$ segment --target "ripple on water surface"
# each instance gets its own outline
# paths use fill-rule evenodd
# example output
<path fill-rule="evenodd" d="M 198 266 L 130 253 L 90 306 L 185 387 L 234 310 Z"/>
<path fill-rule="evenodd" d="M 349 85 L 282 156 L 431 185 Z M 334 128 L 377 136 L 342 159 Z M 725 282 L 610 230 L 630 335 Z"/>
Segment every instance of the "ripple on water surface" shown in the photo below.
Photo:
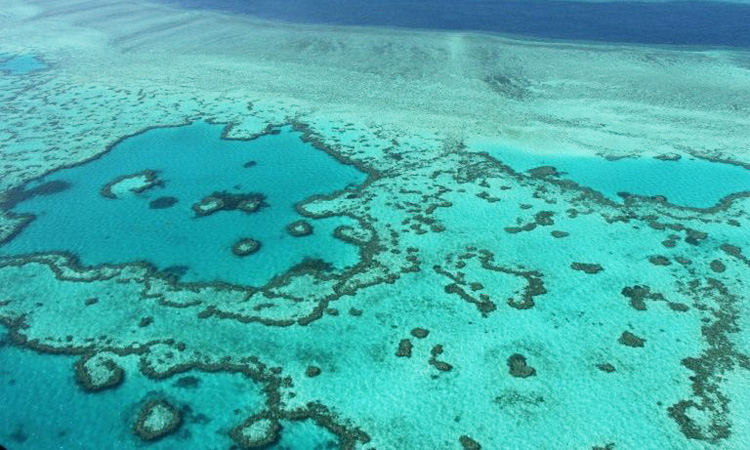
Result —
<path fill-rule="evenodd" d="M 0 248 L 0 254 L 9 255 L 56 251 L 74 253 L 84 265 L 145 261 L 186 281 L 222 281 L 240 284 L 260 285 L 306 258 L 320 258 L 340 268 L 355 264 L 359 257 L 357 247 L 331 237 L 336 226 L 352 223 L 348 218 L 307 219 L 296 212 L 294 205 L 312 196 L 354 187 L 365 181 L 365 174 L 302 141 L 299 133 L 286 128 L 250 141 L 220 139 L 223 126 L 200 122 L 180 127 L 153 129 L 122 140 L 107 153 L 86 163 L 54 172 L 28 185 L 19 194 L 13 212 L 37 216 L 15 238 Z M 304 219 L 311 223 L 311 235 L 292 236 L 286 226 Z M 246 244 L 252 240 L 260 244 L 249 252 Z"/>

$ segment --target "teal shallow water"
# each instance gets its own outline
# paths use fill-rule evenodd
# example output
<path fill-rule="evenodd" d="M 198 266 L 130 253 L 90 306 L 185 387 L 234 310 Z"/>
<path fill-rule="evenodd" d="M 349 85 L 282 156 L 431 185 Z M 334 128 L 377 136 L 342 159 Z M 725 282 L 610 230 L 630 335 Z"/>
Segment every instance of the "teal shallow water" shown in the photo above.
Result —
<path fill-rule="evenodd" d="M 293 283 L 278 296 L 262 291 L 235 302 L 221 299 L 213 289 L 198 293 L 186 286 L 184 304 L 144 295 L 148 286 L 128 273 L 95 281 L 61 277 L 53 262 L 0 266 L 0 317 L 5 325 L 47 351 L 124 353 L 115 359 L 125 372 L 125 382 L 116 388 L 92 394 L 74 383 L 73 357 L 44 355 L 0 342 L 0 444 L 12 449 L 81 448 L 123 449 L 232 448 L 228 430 L 267 408 L 291 409 L 317 402 L 333 410 L 330 420 L 371 433 L 374 444 L 354 448 L 429 450 L 467 447 L 458 437 L 472 436 L 486 449 L 592 448 L 659 449 L 749 448 L 748 379 L 738 366 L 749 350 L 744 296 L 748 265 L 718 246 L 730 244 L 749 249 L 746 212 L 687 212 L 656 217 L 658 210 L 637 212 L 627 221 L 609 221 L 623 210 L 540 179 L 516 177 L 506 171 L 482 170 L 464 178 L 461 169 L 492 166 L 477 155 L 441 152 L 426 144 L 406 145 L 405 140 L 385 139 L 368 151 L 345 153 L 381 171 L 385 178 L 367 185 L 357 197 L 326 206 L 359 215 L 377 234 L 376 262 L 364 261 L 361 277 L 335 286 L 358 287 L 320 305 L 321 316 L 305 325 L 296 306 L 326 290 L 324 283 Z M 249 142 L 220 139 L 221 126 L 199 122 L 185 127 L 156 129 L 125 139 L 99 159 L 51 174 L 27 186 L 27 192 L 44 185 L 65 188 L 18 202 L 11 211 L 38 216 L 0 251 L 0 256 L 52 251 L 74 252 L 85 265 L 145 261 L 190 281 L 222 280 L 258 285 L 307 257 L 322 258 L 341 268 L 358 262 L 358 249 L 332 237 L 332 230 L 349 219 L 310 220 L 315 233 L 298 239 L 285 232 L 286 225 L 302 218 L 293 206 L 308 197 L 362 184 L 365 175 L 307 144 L 288 128 Z M 520 171 L 553 164 L 568 178 L 618 201 L 618 192 L 665 196 L 675 204 L 710 207 L 727 194 L 747 189 L 746 169 L 687 157 L 675 163 L 644 158 L 609 161 L 601 158 L 545 157 L 510 149 L 493 149 L 494 156 Z M 251 355 L 278 371 L 281 388 L 230 373 L 185 372 L 161 381 L 149 379 L 140 358 L 164 370 L 185 361 L 220 361 Z M 185 413 L 183 427 L 155 443 L 143 443 L 133 433 L 133 421 L 145 401 L 163 397 Z M 336 438 L 309 419 L 297 422 L 281 419 L 282 433 L 273 450 L 340 448 Z M 223 211 L 197 219 L 191 206 L 216 190 L 232 194 L 263 193 L 269 206 L 255 213 Z M 163 184 L 137 194 L 119 189 L 115 199 L 101 196 L 101 188 L 119 177 L 152 169 Z M 278 310 L 274 318 L 289 318 L 294 325 L 281 327 L 209 314 L 215 309 L 253 318 L 256 305 Z M 545 286 L 529 309 L 517 309 L 512 303 L 531 282 L 517 271 L 534 271 Z M 693 402 L 685 413 L 708 438 L 690 438 L 669 410 L 684 401 Z M 231 253 L 233 243 L 248 236 L 263 243 L 260 252 L 240 259 Z M 535 374 L 522 378 L 510 372 L 510 355 L 522 354 Z M 634 286 L 647 286 L 654 294 L 637 307 L 622 293 Z M 327 143 L 348 140 L 338 126 L 327 134 L 310 121 L 311 129 Z M 283 401 L 264 404 L 261 388 L 283 396 Z M 640 346 L 621 342 L 626 331 L 645 341 Z M 728 422 L 733 437 L 710 438 Z M 486 314 L 475 304 L 491 300 L 496 309 Z M 601 268 L 594 274 L 574 268 L 582 263 Z M 372 145 L 352 133 L 355 149 Z M 403 341 L 409 339 L 410 356 L 398 356 Z M 429 336 L 416 337 L 415 327 L 429 329 Z M 485 251 L 493 252 L 492 265 L 484 265 Z M 705 238 L 694 238 L 689 231 L 706 232 Z"/>
<path fill-rule="evenodd" d="M 14 56 L 12 55 L 0 54 L 0 72 L 4 72 L 13 75 L 24 75 L 29 73 L 47 69 L 48 65 L 33 55 L 20 55 Z"/>
<path fill-rule="evenodd" d="M 223 126 L 197 122 L 190 126 L 156 129 L 125 139 L 100 158 L 78 166 L 58 171 L 29 185 L 28 189 L 55 182 L 68 187 L 57 193 L 36 196 L 19 203 L 13 211 L 37 216 L 20 234 L 0 249 L 1 255 L 15 255 L 36 252 L 62 251 L 76 254 L 84 265 L 146 261 L 160 269 L 181 274 L 184 281 L 223 281 L 241 284 L 262 284 L 306 258 L 322 258 L 339 269 L 358 262 L 358 248 L 331 237 L 335 227 L 352 222 L 344 218 L 311 220 L 313 235 L 293 238 L 285 229 L 287 225 L 304 218 L 295 211 L 294 205 L 316 194 L 325 194 L 362 184 L 366 176 L 352 166 L 342 164 L 327 154 L 300 140 L 299 134 L 288 129 L 250 141 L 219 139 Z M 192 206 L 216 191 L 234 194 L 262 193 L 268 206 L 252 214 L 236 210 L 218 212 L 197 218 Z M 127 192 L 117 198 L 107 198 L 100 193 L 104 186 L 121 176 L 140 172 L 153 169 L 163 183 L 138 194 Z M 232 246 L 243 237 L 261 241 L 261 250 L 242 258 L 232 253 Z M 177 201 L 174 205 L 155 209 L 149 206 L 153 200 L 171 196 Z"/>
<path fill-rule="evenodd" d="M 645 157 L 608 160 L 604 158 L 591 156 L 575 156 L 551 153 L 539 154 L 508 146 L 480 144 L 472 148 L 476 150 L 486 151 L 492 156 L 520 172 L 525 172 L 541 166 L 552 166 L 562 173 L 562 177 L 598 191 L 613 201 L 623 201 L 619 193 L 626 193 L 647 196 L 664 196 L 670 203 L 680 206 L 706 208 L 716 205 L 722 198 L 737 192 L 750 191 L 750 171 L 738 166 L 689 157 L 683 157 L 677 161 L 668 161 Z"/>
<path fill-rule="evenodd" d="M 233 444 L 227 433 L 249 416 L 260 412 L 265 407 L 260 385 L 239 374 L 189 371 L 161 381 L 152 380 L 134 371 L 128 373 L 122 385 L 99 393 L 86 393 L 74 382 L 72 369 L 75 357 L 45 355 L 11 345 L 4 330 L 0 335 L 0 396 L 4 405 L 0 408 L 0 443 L 10 449 L 27 450 L 54 449 L 119 449 L 126 450 L 147 448 L 161 450 L 177 448 L 215 450 L 230 448 Z M 144 443 L 133 434 L 132 427 L 141 405 L 153 398 L 166 398 L 183 412 L 183 424 L 176 433 L 154 443 Z M 276 450 L 337 448 L 337 438 L 307 419 L 299 422 L 282 421 L 281 439 L 270 448 Z M 54 387 L 40 390 L 41 385 Z"/>
<path fill-rule="evenodd" d="M 467 433 L 480 437 L 485 448 L 541 449 L 553 437 L 564 449 L 616 443 L 623 448 L 639 448 L 641 442 L 653 442 L 653 448 L 701 448 L 686 442 L 666 409 L 690 396 L 690 372 L 680 364 L 687 357 L 701 356 L 701 303 L 705 297 L 675 288 L 675 278 L 699 281 L 712 258 L 730 261 L 709 249 L 726 240 L 745 247 L 740 228 L 693 224 L 710 235 L 704 243 L 663 246 L 670 231 L 623 222 L 608 223 L 595 214 L 572 217 L 566 213 L 576 202 L 544 180 L 502 176 L 468 193 L 454 189 L 440 197 L 452 206 L 435 209 L 431 217 L 447 227 L 442 234 L 401 233 L 401 248 L 418 248 L 424 269 L 393 284 L 383 283 L 330 304 L 337 310 L 307 326 L 282 328 L 200 317 L 205 305 L 179 310 L 139 296 L 140 286 L 123 279 L 84 283 L 58 280 L 49 271 L 22 267 L 4 268 L 0 299 L 11 298 L 10 311 L 20 302 L 38 303 L 24 320 L 51 345 L 68 345 L 68 335 L 81 347 L 103 335 L 124 345 L 173 339 L 193 349 L 209 343 L 209 351 L 237 355 L 258 354 L 294 378 L 294 394 L 338 408 L 344 418 L 362 414 L 361 423 L 408 443 L 403 448 L 423 449 L 442 448 L 426 436 Z M 306 256 L 323 256 L 342 266 L 341 253 L 355 248 L 337 240 L 315 219 L 313 236 L 293 239 L 283 228 L 300 217 L 292 206 L 304 198 L 362 182 L 364 175 L 308 145 L 289 129 L 250 142 L 219 140 L 220 126 L 199 123 L 189 126 L 154 130 L 126 139 L 99 159 L 51 174 L 26 189 L 57 181 L 70 183 L 67 189 L 21 201 L 13 210 L 39 216 L 8 245 L 13 254 L 54 249 L 73 251 L 85 261 L 123 262 L 147 257 L 161 268 L 180 263 L 189 265 L 183 279 L 204 279 L 213 269 L 220 279 L 246 279 L 235 267 L 247 261 L 252 276 L 267 269 L 249 263 L 282 261 L 269 276 Z M 21 448 L 47 448 L 52 427 L 67 448 L 82 448 L 94 441 L 100 449 L 115 441 L 120 448 L 228 448 L 227 431 L 262 408 L 254 384 L 239 385 L 236 377 L 190 373 L 200 379 L 197 389 L 174 386 L 181 374 L 159 383 L 140 374 L 135 359 L 118 360 L 128 374 L 122 387 L 94 394 L 83 392 L 71 379 L 72 358 L 42 356 L 7 346 L 0 353 L 0 362 L 7 356 L 8 384 L 2 395 L 25 414 L 10 418 L 7 439 Z M 131 430 L 140 406 L 153 397 L 166 398 L 178 408 L 189 407 L 184 427 L 153 445 L 140 443 Z M 269 206 L 253 214 L 226 210 L 198 219 L 190 206 L 215 190 L 264 193 Z M 277 449 L 337 448 L 333 435 L 310 422 L 283 422 Z M 510 272 L 489 269 L 469 246 L 494 251 L 494 265 L 538 272 L 546 290 L 530 309 L 515 309 L 505 299 L 518 297 L 529 281 Z M 118 199 L 101 196 L 101 188 L 120 176 L 152 169 L 164 183 L 138 194 L 116 189 Z M 687 308 L 677 312 L 666 301 L 648 299 L 646 309 L 634 309 L 622 289 L 642 284 Z M 241 236 L 253 236 L 265 243 L 260 253 L 237 259 L 227 249 Z M 537 373 L 527 379 L 509 375 L 507 357 L 521 352 Z M 498 308 L 485 315 L 448 286 L 463 285 L 469 298 L 487 295 Z M 103 420 L 84 430 L 67 418 L 68 404 Z M 452 366 L 446 373 L 431 366 L 429 357 L 438 345 L 445 347 L 437 357 Z M 409 359 L 395 356 L 400 340 L 412 338 L 413 354 Z M 403 224 L 397 212 L 378 205 L 377 218 Z M 620 343 L 625 330 L 646 341 L 640 348 Z M 515 234 L 504 230 L 527 220 L 539 222 L 535 228 Z M 39 384 L 58 386 L 58 395 L 37 398 Z M 577 262 L 601 266 L 601 273 L 589 274 L 571 267 Z M 173 195 L 177 204 L 152 210 L 151 201 Z M 409 333 L 417 326 L 431 330 L 424 340 Z M 549 198 L 536 198 L 538 186 L 548 187 Z M 305 375 L 311 364 L 323 370 L 317 377 Z M 675 260 L 689 257 L 692 275 Z M 498 202 L 487 202 L 479 190 L 499 196 Z M 667 266 L 651 263 L 650 256 L 663 256 Z M 739 278 L 739 272 L 729 266 L 725 278 Z M 84 299 L 102 297 L 98 304 L 86 307 Z M 154 320 L 149 326 L 135 325 L 147 316 Z M 109 245 L 105 236 L 128 238 Z M 348 312 L 349 306 L 360 307 L 360 317 Z M 174 233 L 194 241 L 171 241 Z M 553 238 L 551 231 L 566 232 L 565 238 Z M 450 175 L 434 182 L 451 185 Z M 195 246 L 212 251 L 186 251 Z M 428 426 L 408 425 L 418 419 Z M 606 362 L 612 372 L 597 368 Z M 63 313 L 76 317 L 61 322 Z M 217 238 L 225 245 L 210 247 Z"/>

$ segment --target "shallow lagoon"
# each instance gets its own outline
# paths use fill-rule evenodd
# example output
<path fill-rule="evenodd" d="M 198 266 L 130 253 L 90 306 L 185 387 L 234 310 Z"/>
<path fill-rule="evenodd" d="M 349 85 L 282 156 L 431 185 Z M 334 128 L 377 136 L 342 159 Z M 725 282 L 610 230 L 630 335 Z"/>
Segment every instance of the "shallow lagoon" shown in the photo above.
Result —
<path fill-rule="evenodd" d="M 355 264 L 359 257 L 357 247 L 332 238 L 333 230 L 339 225 L 352 223 L 344 218 L 310 220 L 314 232 L 309 236 L 293 237 L 286 230 L 287 225 L 305 218 L 295 211 L 295 204 L 315 195 L 353 187 L 363 182 L 366 175 L 306 143 L 289 127 L 251 141 L 219 139 L 224 126 L 200 122 L 189 126 L 154 129 L 121 141 L 108 154 L 87 163 L 55 172 L 27 186 L 27 190 L 50 183 L 66 183 L 70 186 L 57 193 L 36 196 L 19 203 L 13 211 L 19 214 L 33 214 L 38 216 L 0 250 L 3 255 L 56 251 L 74 253 L 84 265 L 144 261 L 182 277 L 183 281 L 224 281 L 239 284 L 262 284 L 306 258 L 321 258 L 339 268 Z M 214 192 L 235 194 L 258 193 L 265 195 L 266 206 L 251 214 L 239 210 L 221 211 L 198 218 L 191 207 Z M 145 171 L 153 170 L 161 183 L 138 193 L 126 193 L 114 199 L 102 196 L 102 189 L 117 178 Z M 253 238 L 261 243 L 260 251 L 241 258 L 232 253 L 232 246 L 242 238 Z M 164 198 L 175 198 L 177 203 L 154 208 L 152 202 Z"/>
<path fill-rule="evenodd" d="M 0 410 L 0 443 L 14 449 L 34 449 L 51 448 L 82 449 L 101 448 L 135 449 L 144 448 L 144 444 L 132 433 L 131 428 L 141 406 L 150 399 L 166 398 L 183 412 L 183 424 L 175 434 L 147 446 L 153 449 L 193 448 L 216 449 L 230 448 L 233 444 L 227 432 L 242 422 L 246 417 L 263 410 L 265 400 L 259 385 L 240 374 L 188 371 L 165 380 L 152 380 L 134 371 L 128 374 L 121 386 L 94 394 L 85 392 L 74 382 L 72 368 L 76 358 L 69 356 L 48 356 L 12 345 L 4 330 L 0 335 L 0 396 L 3 400 L 3 406 Z M 295 422 L 283 421 L 279 441 L 270 448 L 280 450 L 307 448 L 336 448 L 337 439 L 324 429 L 318 427 L 310 420 Z M 39 389 L 39 385 L 54 386 L 54 391 Z"/>
<path fill-rule="evenodd" d="M 48 65 L 33 55 L 16 55 L 18 56 L 0 54 L 0 73 L 4 72 L 11 75 L 24 75 L 29 73 L 47 69 Z"/>
<path fill-rule="evenodd" d="M 530 152 L 508 146 L 477 143 L 469 144 L 471 148 L 488 152 L 493 157 L 508 165 L 518 172 L 525 172 L 541 166 L 553 166 L 563 178 L 600 192 L 610 199 L 621 203 L 622 198 L 618 193 L 625 193 L 646 196 L 664 196 L 672 204 L 685 207 L 708 208 L 715 205 L 727 196 L 739 192 L 750 191 L 750 171 L 740 166 L 684 156 L 675 161 L 644 157 L 609 160 L 601 157 L 564 154 Z"/>

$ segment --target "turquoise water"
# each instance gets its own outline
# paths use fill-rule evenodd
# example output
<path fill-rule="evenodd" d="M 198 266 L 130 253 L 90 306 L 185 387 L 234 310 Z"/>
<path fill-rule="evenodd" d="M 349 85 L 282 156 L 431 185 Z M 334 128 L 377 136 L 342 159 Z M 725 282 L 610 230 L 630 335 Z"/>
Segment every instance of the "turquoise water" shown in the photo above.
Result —
<path fill-rule="evenodd" d="M 150 399 L 165 398 L 183 412 L 183 423 L 177 432 L 147 446 L 159 450 L 181 448 L 215 450 L 230 448 L 232 443 L 227 431 L 243 422 L 246 417 L 262 411 L 265 406 L 261 386 L 239 374 L 187 371 L 165 380 L 152 380 L 136 372 L 128 374 L 121 386 L 94 394 L 82 391 L 74 382 L 72 368 L 77 358 L 69 356 L 47 356 L 11 345 L 4 330 L 0 335 L 0 394 L 3 404 L 0 408 L 0 444 L 14 450 L 67 449 L 143 449 L 145 444 L 132 434 L 131 428 L 141 406 Z M 337 448 L 337 438 L 307 419 L 303 421 L 282 421 L 281 439 L 270 448 L 277 450 Z M 39 386 L 54 386 L 54 389 L 39 389 Z"/>
<path fill-rule="evenodd" d="M 286 127 L 277 134 L 246 141 L 220 139 L 223 126 L 200 122 L 188 126 L 156 129 L 125 139 L 100 158 L 78 166 L 60 170 L 28 185 L 27 190 L 49 183 L 66 182 L 70 187 L 53 194 L 35 196 L 19 203 L 12 211 L 21 214 L 33 214 L 37 217 L 12 240 L 0 249 L 2 255 L 57 251 L 74 253 L 84 265 L 146 261 L 161 269 L 180 274 L 184 281 L 223 281 L 240 284 L 260 285 L 306 258 L 322 258 L 339 269 L 358 262 L 358 248 L 332 238 L 333 228 L 351 221 L 338 218 L 311 220 L 314 231 L 311 236 L 291 237 L 284 228 L 289 224 L 304 218 L 294 210 L 295 204 L 315 195 L 355 187 L 367 177 L 352 166 L 341 164 L 325 153 L 302 141 L 299 134 Z M 232 194 L 257 193 L 265 194 L 267 206 L 251 214 L 237 210 L 223 211 L 197 218 L 192 206 L 210 194 L 224 191 Z M 99 193 L 105 185 L 121 176 L 137 173 L 153 169 L 163 183 L 137 194 L 128 193 L 114 200 Z M 261 241 L 261 250 L 242 258 L 232 253 L 232 246 L 243 237 Z M 178 201 L 172 206 L 154 209 L 150 202 L 163 197 L 173 197 Z"/>
<path fill-rule="evenodd" d="M 613 201 L 622 201 L 621 193 L 637 194 L 643 196 L 664 196 L 670 203 L 681 206 L 701 208 L 707 208 L 715 205 L 723 198 L 734 193 L 750 191 L 750 170 L 734 165 L 716 162 L 685 156 L 676 161 L 668 161 L 645 157 L 610 160 L 594 156 L 578 156 L 550 153 L 541 154 L 505 146 L 478 145 L 473 149 L 486 151 L 492 156 L 520 172 L 525 172 L 541 166 L 551 166 L 561 173 L 561 177 L 598 191 Z"/>
<path fill-rule="evenodd" d="M 11 75 L 24 75 L 33 72 L 47 69 L 47 64 L 33 55 L 16 55 L 18 56 L 0 54 L 0 72 L 5 72 Z"/>
<path fill-rule="evenodd" d="M 580 154 L 622 131 L 601 154 L 622 155 L 630 149 L 713 148 L 747 164 L 745 102 L 737 96 L 750 91 L 746 60 L 728 48 L 720 52 L 540 42 L 545 38 L 707 45 L 748 45 L 740 6 L 699 2 L 665 4 L 438 0 L 352 2 L 295 0 L 243 2 L 217 0 L 169 2 L 201 6 L 189 12 L 133 1 L 17 0 L 18 7 L 1 13 L 0 44 L 36 50 L 46 58 L 0 56 L 0 237 L 0 448 L 13 450 L 82 449 L 240 449 L 244 441 L 272 441 L 271 450 L 568 450 L 750 450 L 750 287 L 750 196 L 719 202 L 750 187 L 747 168 L 682 155 L 678 161 L 661 161 L 648 154 L 617 160 L 561 155 L 553 145 L 533 152 L 496 144 L 511 135 L 577 143 L 586 121 L 562 119 L 580 111 L 605 111 L 581 141 Z M 135 428 L 143 408 L 156 400 L 182 414 L 183 424 L 152 443 Z M 261 23 L 200 11 L 232 3 L 232 10 L 309 25 Z M 231 282 L 234 288 L 168 282 L 127 264 L 140 262 L 185 282 Z M 504 23 L 537 38 L 533 43 L 485 37 L 480 31 L 504 31 Z M 306 270 L 287 271 L 307 258 L 323 259 L 339 270 Z M 497 163 L 498 159 L 520 172 L 553 165 L 559 175 L 519 176 Z M 639 201 L 623 206 L 621 193 L 666 197 L 672 204 Z M 689 25 L 732 18 L 721 31 Z M 561 182 L 556 176 L 599 191 L 613 202 Z M 85 267 L 76 267 L 49 252 L 74 254 Z M 390 30 L 391 26 L 430 28 L 430 33 Z M 699 119 L 696 136 L 678 136 Z M 286 125 L 291 119 L 305 125 L 305 135 Z M 488 139 L 462 144 L 456 138 L 475 135 Z M 682 85 L 705 87 L 706 93 L 688 92 Z M 384 25 L 346 31 L 345 25 Z M 506 90 L 527 92 L 509 101 Z"/>
<path fill-rule="evenodd" d="M 281 426 L 283 431 L 278 442 L 270 447 L 272 450 L 296 450 L 300 449 L 313 450 L 331 450 L 340 448 L 339 442 L 336 436 L 323 428 L 317 426 L 311 419 L 303 421 L 281 421 Z"/>

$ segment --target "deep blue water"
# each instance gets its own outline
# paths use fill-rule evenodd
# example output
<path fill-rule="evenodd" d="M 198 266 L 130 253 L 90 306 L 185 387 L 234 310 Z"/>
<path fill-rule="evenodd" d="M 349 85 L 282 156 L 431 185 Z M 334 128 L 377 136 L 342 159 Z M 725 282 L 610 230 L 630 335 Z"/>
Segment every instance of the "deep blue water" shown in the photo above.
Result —
<path fill-rule="evenodd" d="M 600 41 L 662 45 L 680 45 L 750 47 L 750 5 L 719 2 L 691 1 L 649 3 L 639 2 L 583 2 L 528 0 L 253 0 L 159 0 L 163 2 L 194 8 L 204 8 L 247 14 L 267 19 L 306 23 L 461 30 L 505 33 L 545 39 Z"/>

